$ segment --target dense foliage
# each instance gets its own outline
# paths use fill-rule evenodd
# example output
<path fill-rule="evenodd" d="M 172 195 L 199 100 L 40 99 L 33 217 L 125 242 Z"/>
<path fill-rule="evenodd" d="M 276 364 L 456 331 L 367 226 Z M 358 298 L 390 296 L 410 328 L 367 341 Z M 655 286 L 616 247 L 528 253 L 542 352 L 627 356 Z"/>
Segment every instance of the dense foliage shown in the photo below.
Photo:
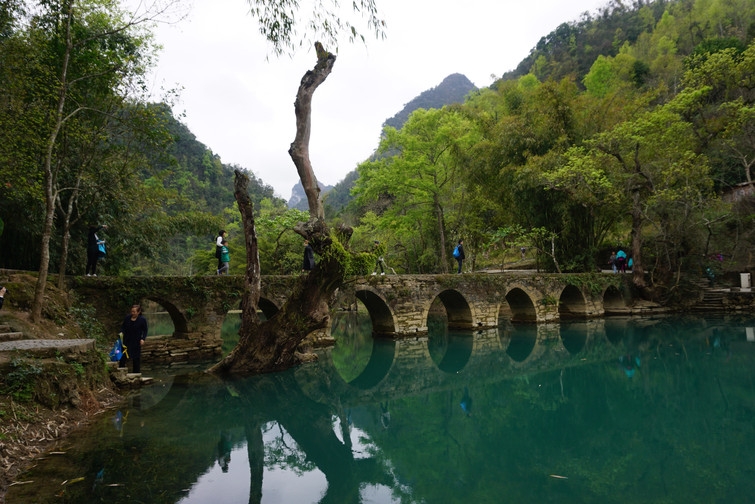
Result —
<path fill-rule="evenodd" d="M 650 272 L 651 283 L 673 284 L 676 272 L 705 270 L 714 255 L 725 259 L 717 268 L 745 268 L 753 231 L 752 193 L 755 51 L 753 43 L 754 2 L 697 1 L 611 2 L 597 13 L 560 26 L 542 39 L 519 66 L 487 89 L 473 90 L 464 103 L 439 108 L 430 102 L 393 125 L 389 118 L 376 153 L 330 193 L 325 203 L 330 219 L 353 226 L 352 248 L 370 252 L 374 238 L 386 244 L 386 262 L 400 273 L 448 272 L 454 242 L 463 237 L 470 268 L 502 268 L 520 260 L 522 246 L 539 266 L 559 271 L 590 271 L 603 266 L 612 248 L 624 247 L 633 257 L 636 270 Z M 86 229 L 91 224 L 109 224 L 103 234 L 110 248 L 102 270 L 108 274 L 209 274 L 214 271 L 213 238 L 219 228 L 229 231 L 232 273 L 242 273 L 245 254 L 232 189 L 233 170 L 177 120 L 166 103 L 150 103 L 143 97 L 141 79 L 155 57 L 148 25 L 129 24 L 112 0 L 37 2 L 5 1 L 0 9 L 0 225 L 0 267 L 35 270 L 49 253 L 50 272 L 83 273 Z M 272 189 L 252 175 L 251 192 L 257 211 L 262 274 L 298 272 L 302 241 L 291 229 L 306 216 L 275 198 Z M 470 91 L 461 76 L 453 76 L 453 89 L 464 95 Z M 39 244 L 49 228 L 48 251 Z"/>
<path fill-rule="evenodd" d="M 148 18 L 136 19 L 125 14 L 110 0 L 83 2 L 65 0 L 58 2 L 15 2 L 3 3 L 0 34 L 0 178 L 0 220 L 3 224 L 0 267 L 41 271 L 49 263 L 51 272 L 83 274 L 85 264 L 87 227 L 107 223 L 108 229 L 100 233 L 108 244 L 108 254 L 101 266 L 105 273 L 177 274 L 197 272 L 193 250 L 202 249 L 211 257 L 214 234 L 224 225 L 223 213 L 234 205 L 232 185 L 234 166 L 227 166 L 174 117 L 168 105 L 147 103 L 142 79 L 153 58 Z M 252 200 L 258 205 L 267 197 L 273 207 L 284 208 L 283 202 L 274 198 L 272 189 L 251 175 Z"/>
<path fill-rule="evenodd" d="M 520 67 L 490 87 L 472 94 L 463 105 L 413 113 L 402 129 L 386 128 L 378 151 L 383 157 L 360 164 L 353 193 L 357 198 L 339 218 L 356 224 L 355 240 L 379 235 L 390 244 L 387 260 L 407 272 L 447 271 L 455 239 L 464 238 L 468 257 L 479 267 L 495 267 L 518 259 L 521 246 L 538 253 L 539 265 L 561 271 L 591 271 L 604 266 L 612 248 L 623 247 L 633 258 L 636 285 L 646 288 L 647 271 L 652 284 L 672 284 L 679 271 L 701 271 L 710 266 L 712 255 L 725 260 L 724 268 L 746 268 L 753 235 L 751 196 L 732 198 L 736 190 L 752 195 L 753 76 L 755 71 L 754 28 L 748 23 L 755 11 L 753 2 L 686 1 L 682 2 L 636 2 L 631 8 L 617 2 L 610 3 L 594 18 L 587 14 L 577 23 L 564 24 L 542 40 Z"/>

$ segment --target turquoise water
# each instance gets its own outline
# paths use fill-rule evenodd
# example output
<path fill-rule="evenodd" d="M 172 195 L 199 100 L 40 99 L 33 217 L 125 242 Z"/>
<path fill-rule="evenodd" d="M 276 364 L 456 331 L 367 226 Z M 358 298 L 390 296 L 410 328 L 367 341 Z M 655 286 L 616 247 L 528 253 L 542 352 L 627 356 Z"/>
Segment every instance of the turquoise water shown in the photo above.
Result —
<path fill-rule="evenodd" d="M 168 376 L 153 368 L 156 384 L 129 398 L 127 405 L 106 415 L 87 430 L 67 440 L 18 480 L 35 482 L 10 488 L 6 503 L 430 503 L 601 503 L 752 502 L 755 486 L 755 317 L 675 317 L 606 319 L 566 324 L 509 326 L 488 332 L 448 332 L 442 320 L 431 323 L 428 339 L 392 341 L 371 339 L 369 318 L 351 312 L 335 320 L 336 348 L 321 353 L 320 362 L 285 372 L 224 383 L 201 373 Z"/>

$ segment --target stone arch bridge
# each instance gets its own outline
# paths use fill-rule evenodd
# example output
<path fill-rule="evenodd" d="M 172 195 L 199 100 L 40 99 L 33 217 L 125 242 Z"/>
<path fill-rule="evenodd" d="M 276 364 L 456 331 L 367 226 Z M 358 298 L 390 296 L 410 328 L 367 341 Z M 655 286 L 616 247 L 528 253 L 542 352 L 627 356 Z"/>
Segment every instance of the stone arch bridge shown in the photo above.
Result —
<path fill-rule="evenodd" d="M 356 277 L 347 282 L 339 292 L 334 309 L 354 309 L 359 299 L 370 313 L 374 336 L 395 339 L 426 335 L 428 316 L 432 310 L 445 309 L 449 327 L 457 329 L 481 329 L 497 327 L 501 320 L 534 323 L 554 322 L 564 319 L 599 317 L 625 306 L 624 299 L 629 295 L 628 276 L 604 274 L 547 274 L 518 272 L 514 273 L 447 275 L 399 275 Z M 107 331 L 117 331 L 131 304 L 151 300 L 162 306 L 172 319 L 174 331 L 170 338 L 149 339 L 143 350 L 145 360 L 155 362 L 202 360 L 219 356 L 222 342 L 219 334 L 227 312 L 239 308 L 245 280 L 240 276 L 196 276 L 189 277 L 79 277 L 72 279 L 72 288 L 82 301 L 92 305 Z M 259 308 L 267 319 L 272 317 L 285 302 L 299 276 L 262 276 Z M 327 337 L 318 340 L 333 343 Z"/>

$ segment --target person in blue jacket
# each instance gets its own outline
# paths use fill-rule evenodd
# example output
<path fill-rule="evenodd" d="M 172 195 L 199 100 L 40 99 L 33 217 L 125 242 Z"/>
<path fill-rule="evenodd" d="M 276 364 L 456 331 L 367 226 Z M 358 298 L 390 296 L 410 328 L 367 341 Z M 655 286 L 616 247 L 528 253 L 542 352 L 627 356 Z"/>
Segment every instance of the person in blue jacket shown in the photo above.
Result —
<path fill-rule="evenodd" d="M 107 229 L 107 225 L 98 226 L 96 225 L 90 225 L 88 229 L 87 246 L 87 253 L 86 276 L 96 276 L 97 262 L 99 258 L 99 250 L 98 246 L 105 243 L 103 239 L 102 241 L 97 234 L 102 229 Z"/>
<path fill-rule="evenodd" d="M 458 264 L 457 274 L 460 274 L 462 271 L 462 267 L 465 256 L 463 245 L 463 241 L 461 238 L 454 250 L 453 256 L 457 260 Z"/>
<path fill-rule="evenodd" d="M 618 271 L 622 273 L 626 273 L 627 258 L 627 254 L 620 248 L 616 254 L 616 262 Z"/>

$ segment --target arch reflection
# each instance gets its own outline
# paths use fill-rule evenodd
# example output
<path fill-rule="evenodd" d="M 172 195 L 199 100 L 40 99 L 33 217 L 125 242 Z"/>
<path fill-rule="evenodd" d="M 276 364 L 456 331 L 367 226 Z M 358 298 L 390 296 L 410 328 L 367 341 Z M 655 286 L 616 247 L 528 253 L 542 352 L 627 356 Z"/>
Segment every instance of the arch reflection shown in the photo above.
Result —
<path fill-rule="evenodd" d="M 513 360 L 520 363 L 525 361 L 531 354 L 536 345 L 538 330 L 537 326 L 533 324 L 513 324 L 507 335 L 509 342 L 505 353 Z"/>
<path fill-rule="evenodd" d="M 585 323 L 570 322 L 572 323 L 562 323 L 560 326 L 560 336 L 563 346 L 571 355 L 575 355 L 581 352 L 585 349 L 588 338 L 588 325 Z"/>

